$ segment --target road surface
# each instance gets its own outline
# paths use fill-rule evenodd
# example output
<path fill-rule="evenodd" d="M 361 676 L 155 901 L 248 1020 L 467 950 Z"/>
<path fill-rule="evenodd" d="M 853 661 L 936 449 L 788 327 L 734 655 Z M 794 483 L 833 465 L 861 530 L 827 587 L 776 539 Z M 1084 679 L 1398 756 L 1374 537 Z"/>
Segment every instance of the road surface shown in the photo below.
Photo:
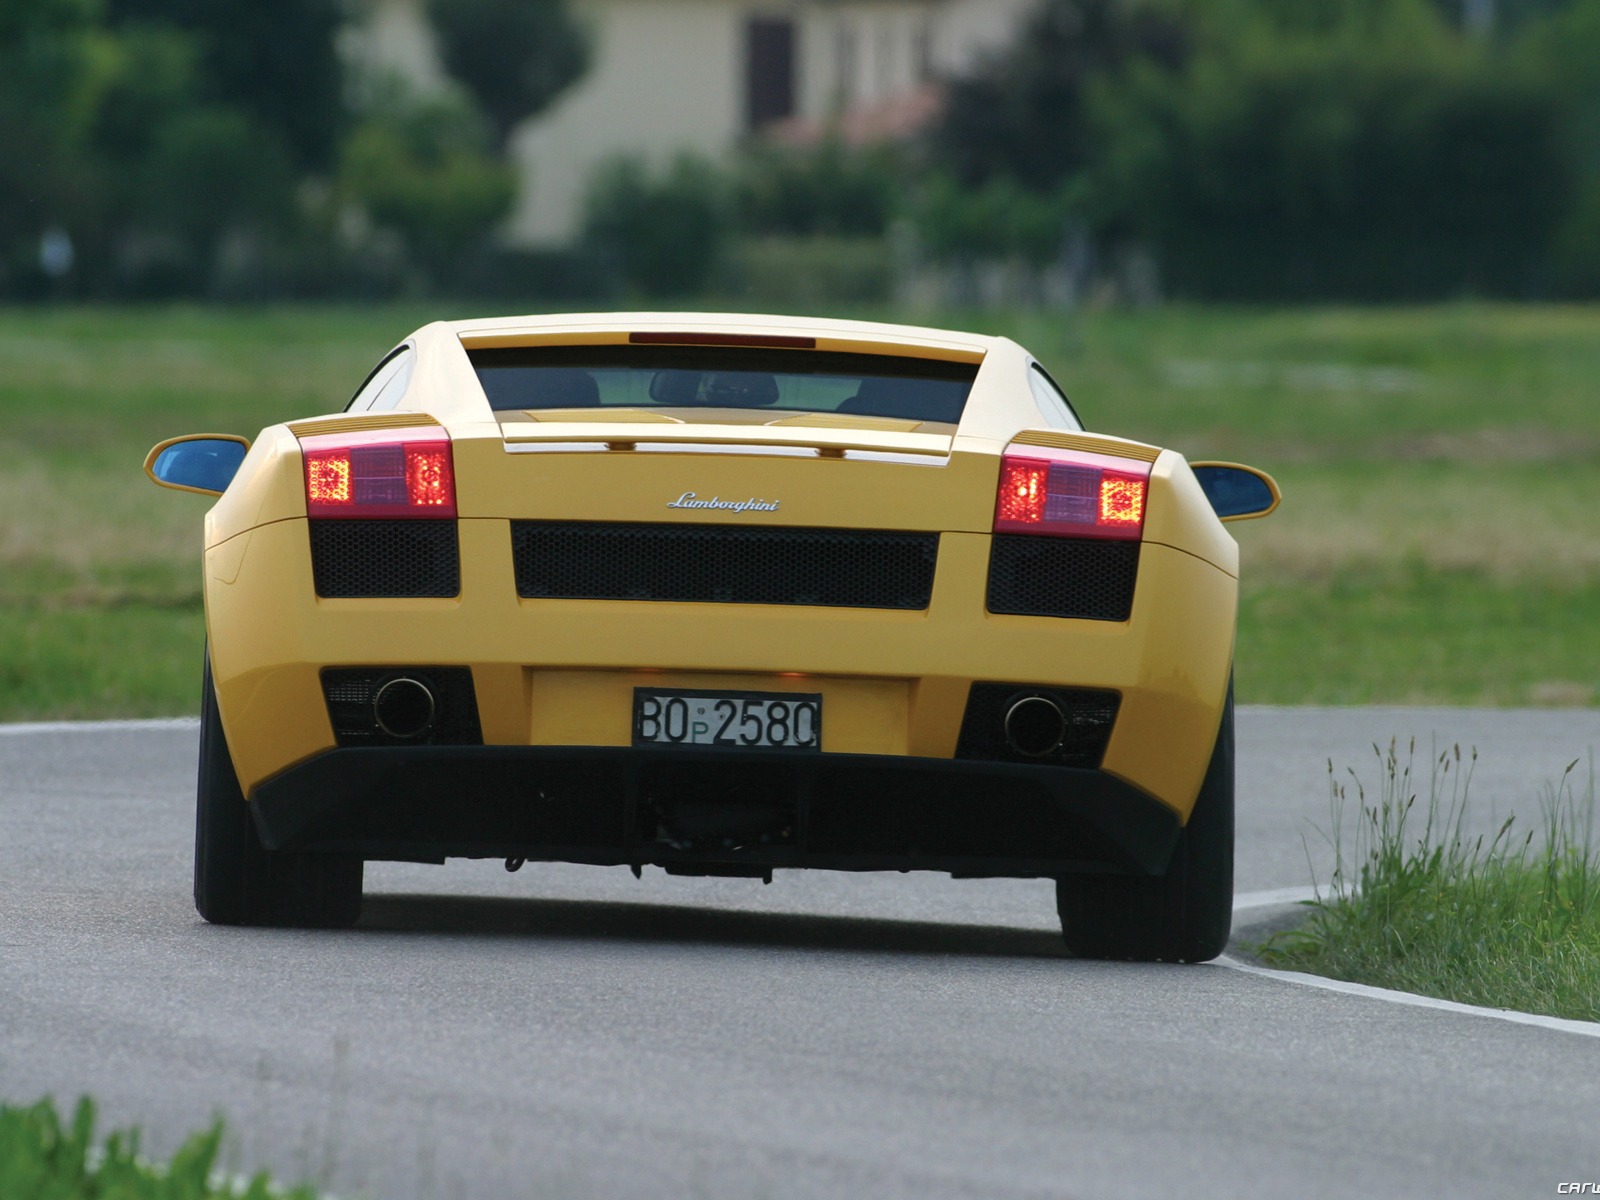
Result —
<path fill-rule="evenodd" d="M 1049 883 L 780 872 L 772 885 L 535 863 L 510 876 L 496 863 L 369 867 L 367 911 L 358 929 L 336 933 L 229 929 L 200 923 L 189 900 L 195 727 L 180 725 L 0 730 L 0 1100 L 96 1095 L 110 1124 L 142 1124 L 148 1150 L 162 1155 L 218 1113 L 227 1117 L 229 1167 L 315 1181 L 347 1198 L 662 1197 L 1544 1197 L 1563 1183 L 1600 1180 L 1600 1038 L 1314 989 L 1229 968 L 1074 962 L 1059 944 Z M 1431 746 L 1480 749 L 1472 790 L 1480 821 L 1538 810 L 1541 789 L 1600 744 L 1600 714 L 1590 711 L 1239 709 L 1239 891 L 1298 887 L 1329 873 L 1327 759 L 1377 781 L 1371 743 L 1415 737 L 1424 785 Z"/>

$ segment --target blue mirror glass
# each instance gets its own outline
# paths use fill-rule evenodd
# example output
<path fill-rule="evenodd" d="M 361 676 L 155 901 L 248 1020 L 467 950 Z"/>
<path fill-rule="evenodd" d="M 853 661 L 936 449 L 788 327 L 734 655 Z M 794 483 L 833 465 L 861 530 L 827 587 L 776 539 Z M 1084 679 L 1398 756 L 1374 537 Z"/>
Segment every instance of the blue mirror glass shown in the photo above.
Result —
<path fill-rule="evenodd" d="M 1267 482 L 1255 473 L 1234 467 L 1218 466 L 1196 466 L 1193 473 L 1218 516 L 1222 518 L 1253 515 L 1265 512 L 1274 505 L 1274 495 Z"/>
<path fill-rule="evenodd" d="M 245 457 L 248 447 L 237 441 L 219 438 L 198 438 L 175 443 L 165 448 L 151 465 L 151 472 L 161 483 L 219 493 L 226 489 Z"/>

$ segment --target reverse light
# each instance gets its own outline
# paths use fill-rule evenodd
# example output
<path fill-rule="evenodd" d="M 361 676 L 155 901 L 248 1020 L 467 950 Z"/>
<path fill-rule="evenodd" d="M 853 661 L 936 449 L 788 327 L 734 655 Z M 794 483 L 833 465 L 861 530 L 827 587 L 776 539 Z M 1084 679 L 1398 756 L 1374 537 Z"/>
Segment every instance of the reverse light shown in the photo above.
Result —
<path fill-rule="evenodd" d="M 455 486 L 451 442 L 443 430 L 374 430 L 347 434 L 310 435 L 302 438 L 308 516 L 316 518 L 451 518 L 456 516 Z"/>
<path fill-rule="evenodd" d="M 1002 459 L 994 525 L 995 532 L 1115 539 L 1138 539 L 1142 533 L 1148 486 L 1148 465 L 1110 456 L 1075 452 L 1047 456 L 1006 454 Z"/>

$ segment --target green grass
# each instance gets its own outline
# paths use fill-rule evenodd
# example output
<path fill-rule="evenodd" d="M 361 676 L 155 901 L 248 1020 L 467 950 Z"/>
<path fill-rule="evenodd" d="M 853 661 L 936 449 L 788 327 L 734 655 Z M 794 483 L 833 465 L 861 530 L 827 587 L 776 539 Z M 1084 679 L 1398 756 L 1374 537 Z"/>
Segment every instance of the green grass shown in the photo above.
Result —
<path fill-rule="evenodd" d="M 47 1100 L 27 1108 L 0 1106 L 0 1196 L 8 1200 L 317 1200 L 311 1188 L 280 1189 L 263 1173 L 246 1182 L 228 1182 L 218 1172 L 218 1158 L 224 1133 L 221 1123 L 188 1139 L 165 1166 L 148 1163 L 141 1157 L 138 1130 L 113 1132 L 101 1140 L 94 1135 L 95 1111 L 91 1100 L 80 1100 L 71 1121 L 63 1121 L 54 1104 Z"/>
<path fill-rule="evenodd" d="M 1600 409 L 1600 308 L 1455 305 L 1413 309 L 1256 311 L 1206 308 L 1069 314 L 856 314 L 917 320 L 1011 335 L 1037 353 L 1069 390 L 1090 426 L 1174 446 L 1191 456 L 1248 461 L 1274 472 L 1285 488 L 1286 504 L 1268 521 L 1233 524 L 1245 564 L 1238 683 L 1241 702 L 1595 704 L 1600 675 Z M 423 321 L 472 313 L 387 307 L 375 309 L 0 309 L 0 625 L 0 719 L 193 713 L 200 640 L 198 538 L 206 500 L 152 488 L 138 468 L 148 447 L 168 435 L 204 431 L 254 433 L 266 424 L 337 409 L 380 353 Z"/>
<path fill-rule="evenodd" d="M 1600 582 L 1502 581 L 1465 570 L 1434 570 L 1413 561 L 1388 570 L 1353 569 L 1325 581 L 1308 582 L 1259 572 L 1249 576 L 1243 590 L 1236 657 L 1241 696 L 1249 702 L 1322 705 L 1447 703 L 1477 706 L 1579 706 L 1600 703 L 1600 663 L 1595 642 L 1600 623 Z"/>
<path fill-rule="evenodd" d="M 1259 952 L 1273 965 L 1473 1004 L 1593 1021 L 1600 1020 L 1600 851 L 1594 839 L 1595 796 L 1592 769 L 1586 795 L 1579 797 L 1574 784 L 1575 761 L 1560 781 L 1548 789 L 1536 828 L 1509 817 L 1492 835 L 1470 836 L 1466 828 L 1472 756 L 1464 760 L 1457 746 L 1433 761 L 1425 804 L 1417 805 L 1421 781 L 1413 776 L 1413 756 L 1379 751 L 1380 786 L 1371 801 L 1352 771 L 1349 785 L 1331 776 L 1335 875 L 1300 929 L 1274 936 Z M 1350 816 L 1348 788 L 1354 786 L 1357 813 Z"/>

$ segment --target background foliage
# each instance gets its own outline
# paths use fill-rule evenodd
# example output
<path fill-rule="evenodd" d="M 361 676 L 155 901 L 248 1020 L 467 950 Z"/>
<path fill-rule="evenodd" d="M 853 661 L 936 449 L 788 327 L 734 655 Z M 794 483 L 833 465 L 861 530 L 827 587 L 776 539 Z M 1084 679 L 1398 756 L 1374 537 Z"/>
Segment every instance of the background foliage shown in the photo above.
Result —
<path fill-rule="evenodd" d="M 335 49 L 346 9 L 338 0 L 293 0 L 243 7 L 200 0 L 0 0 L 0 298 L 291 297 L 494 293 L 600 299 L 747 290 L 796 280 L 765 265 L 792 260 L 809 279 L 795 294 L 859 296 L 869 282 L 885 297 L 919 271 L 1018 273 L 1038 297 L 1052 275 L 1067 299 L 1108 283 L 1115 294 L 1246 300 L 1592 297 L 1600 284 L 1600 0 L 1042 0 L 1014 40 L 945 85 L 943 117 L 919 139 L 864 149 L 833 140 L 802 150 L 757 141 L 721 162 L 609 163 L 594 181 L 583 243 L 544 257 L 506 249 L 496 235 L 516 199 L 517 174 L 504 158 L 513 131 L 582 77 L 594 51 L 563 0 L 427 0 L 441 57 L 454 82 L 423 95 L 345 59 Z M 1128 287 L 1129 263 L 1141 266 L 1147 284 Z"/>

